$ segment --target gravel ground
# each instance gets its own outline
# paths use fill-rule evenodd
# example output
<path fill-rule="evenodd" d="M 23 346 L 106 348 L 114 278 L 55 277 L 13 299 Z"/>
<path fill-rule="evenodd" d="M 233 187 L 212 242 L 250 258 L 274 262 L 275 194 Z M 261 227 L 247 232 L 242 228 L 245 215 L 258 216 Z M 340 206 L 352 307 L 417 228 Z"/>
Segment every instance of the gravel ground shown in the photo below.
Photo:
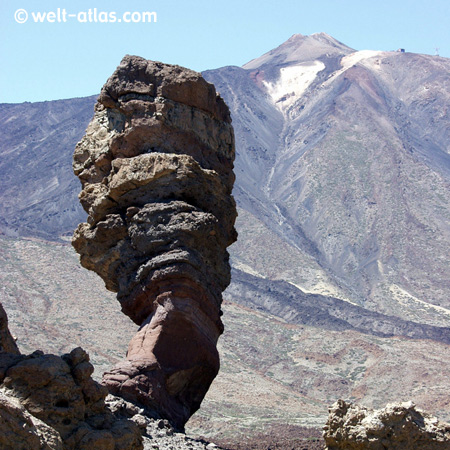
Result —
<path fill-rule="evenodd" d="M 323 450 L 325 446 L 321 430 L 290 425 L 278 425 L 270 428 L 265 433 L 261 433 L 248 438 L 220 440 L 215 441 L 217 445 L 227 450 Z"/>

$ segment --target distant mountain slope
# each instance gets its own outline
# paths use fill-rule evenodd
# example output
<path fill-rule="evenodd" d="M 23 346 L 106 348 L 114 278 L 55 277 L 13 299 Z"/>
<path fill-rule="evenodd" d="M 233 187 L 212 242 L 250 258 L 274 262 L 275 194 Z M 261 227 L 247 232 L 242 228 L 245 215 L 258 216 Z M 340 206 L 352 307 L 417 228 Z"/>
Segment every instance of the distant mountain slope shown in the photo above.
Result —
<path fill-rule="evenodd" d="M 281 318 L 290 323 L 302 324 L 335 331 L 352 330 L 362 333 L 382 337 L 403 336 L 418 339 L 430 339 L 443 342 L 450 345 L 450 327 L 434 326 L 403 320 L 399 318 L 371 311 L 350 303 L 328 296 L 316 294 L 306 294 L 296 287 L 283 281 L 273 281 L 260 278 L 238 270 L 233 270 L 232 275 L 233 283 L 227 291 L 226 298 L 233 302 L 236 298 L 240 304 Z"/>
<path fill-rule="evenodd" d="M 396 52 L 354 51 L 322 33 L 310 36 L 295 35 L 283 45 L 239 69 L 229 67 L 205 72 L 205 77 L 215 84 L 231 108 L 236 132 L 238 154 L 236 163 L 238 204 L 249 214 L 257 218 L 268 234 L 273 233 L 287 246 L 283 253 L 296 253 L 297 270 L 286 277 L 279 261 L 278 243 L 272 250 L 265 239 L 263 246 L 267 255 L 264 268 L 257 269 L 260 251 L 254 238 L 254 250 L 240 251 L 245 239 L 240 240 L 233 252 L 235 265 L 244 264 L 268 279 L 285 279 L 310 292 L 332 294 L 378 312 L 437 325 L 450 325 L 450 279 L 447 274 L 450 254 L 450 60 L 439 57 Z M 244 223 L 254 220 L 244 214 Z"/>
<path fill-rule="evenodd" d="M 0 230 L 10 235 L 38 236 L 49 239 L 56 239 L 63 234 L 71 234 L 76 224 L 84 220 L 85 214 L 78 201 L 79 182 L 74 176 L 72 170 L 72 156 L 75 145 L 84 133 L 87 125 L 92 116 L 96 96 L 84 98 L 34 103 L 8 104 L 0 104 Z"/>

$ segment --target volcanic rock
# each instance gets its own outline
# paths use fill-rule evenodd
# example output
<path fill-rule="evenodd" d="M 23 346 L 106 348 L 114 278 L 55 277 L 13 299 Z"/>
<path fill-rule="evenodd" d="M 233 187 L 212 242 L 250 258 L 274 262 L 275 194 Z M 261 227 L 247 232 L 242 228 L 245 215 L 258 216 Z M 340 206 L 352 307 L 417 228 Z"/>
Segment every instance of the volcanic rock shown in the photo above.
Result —
<path fill-rule="evenodd" d="M 221 447 L 213 443 L 208 442 L 202 439 L 193 439 L 182 433 L 177 432 L 166 419 L 152 419 L 148 415 L 142 414 L 143 410 L 136 405 L 113 395 L 108 395 L 106 399 L 106 405 L 114 414 L 118 418 L 129 419 L 138 425 L 143 435 L 144 450 L 153 450 L 156 448 L 160 450 L 212 450 L 214 449 L 221 450 Z"/>
<path fill-rule="evenodd" d="M 79 347 L 60 357 L 36 351 L 30 355 L 22 355 L 18 353 L 0 353 L 0 448 L 47 449 L 91 449 L 112 450 L 117 449 L 138 450 L 143 448 L 141 431 L 133 421 L 116 417 L 105 404 L 107 389 L 92 379 L 93 367 L 86 352 Z"/>
<path fill-rule="evenodd" d="M 18 399 L 6 395 L 0 390 L 0 448 L 5 449 L 9 449 L 18 448 L 30 450 L 36 449 L 45 450 L 63 450 L 63 442 L 58 432 L 46 424 L 29 413 Z"/>
<path fill-rule="evenodd" d="M 15 341 L 9 330 L 8 325 L 8 321 L 6 313 L 1 303 L 0 304 L 0 353 L 6 353 L 19 354 L 19 350 Z"/>
<path fill-rule="evenodd" d="M 222 332 L 221 311 L 222 292 L 230 282 L 229 256 L 226 249 L 237 237 L 234 225 L 237 212 L 231 193 L 233 185 L 234 136 L 229 110 L 214 88 L 197 73 L 187 69 L 127 55 L 103 87 L 95 108 L 95 114 L 74 154 L 74 171 L 83 185 L 79 199 L 88 214 L 87 223 L 81 223 L 74 234 L 73 245 L 81 257 L 81 264 L 101 276 L 108 290 L 116 292 L 124 313 L 142 327 L 130 343 L 126 360 L 104 375 L 104 383 L 112 393 L 144 406 L 149 412 L 168 419 L 177 428 L 181 429 L 200 404 L 219 368 L 219 357 L 216 348 L 217 339 Z"/>
<path fill-rule="evenodd" d="M 347 403 L 339 399 L 330 409 L 327 423 L 324 428 L 324 439 L 329 450 L 377 450 L 381 449 L 400 450 L 420 449 L 425 450 L 442 450 L 450 448 L 450 424 L 443 423 L 417 409 L 412 402 L 393 404 L 388 404 L 385 408 L 375 411 L 356 405 Z"/>
<path fill-rule="evenodd" d="M 143 409 L 118 397 L 107 395 L 107 389 L 90 378 L 94 367 L 90 364 L 88 354 L 79 347 L 61 357 L 37 351 L 29 355 L 22 355 L 15 345 L 10 353 L 0 350 L 0 449 L 43 450 L 146 450 L 158 448 L 162 450 L 208 450 L 219 447 L 202 440 L 195 440 L 175 431 L 167 420 L 155 420 L 144 414 Z M 1 349 L 5 348 L 3 336 L 10 335 L 7 326 L 7 315 L 0 304 L 1 322 Z"/>

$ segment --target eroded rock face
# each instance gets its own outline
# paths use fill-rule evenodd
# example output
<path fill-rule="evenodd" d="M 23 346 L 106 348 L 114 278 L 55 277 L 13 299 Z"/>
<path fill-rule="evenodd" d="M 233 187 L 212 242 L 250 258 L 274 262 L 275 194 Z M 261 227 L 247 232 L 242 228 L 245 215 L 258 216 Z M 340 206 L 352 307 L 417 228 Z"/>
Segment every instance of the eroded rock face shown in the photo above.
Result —
<path fill-rule="evenodd" d="M 30 355 L 22 355 L 18 353 L 0 353 L 0 448 L 46 449 L 65 450 L 93 449 L 112 450 L 117 449 L 138 450 L 143 448 L 142 436 L 138 426 L 130 420 L 115 417 L 105 404 L 107 389 L 92 379 L 93 366 L 90 364 L 88 355 L 80 348 L 76 348 L 72 352 L 61 357 L 47 354 L 37 351 Z"/>
<path fill-rule="evenodd" d="M 229 110 L 214 88 L 197 73 L 183 68 L 150 61 L 134 56 L 126 56 L 102 89 L 86 134 L 74 151 L 74 170 L 82 184 L 80 200 L 88 215 L 87 223 L 80 224 L 74 234 L 73 245 L 81 257 L 81 265 L 101 275 L 108 290 L 116 292 L 124 313 L 142 327 L 130 343 L 126 360 L 104 375 L 104 383 L 112 393 L 145 406 L 147 410 L 170 420 L 179 429 L 198 408 L 219 368 L 219 358 L 216 348 L 217 339 L 222 332 L 221 311 L 222 292 L 230 282 L 229 256 L 226 249 L 237 237 L 234 227 L 236 208 L 231 194 L 233 183 L 234 138 Z"/>
<path fill-rule="evenodd" d="M 419 411 L 412 402 L 393 404 L 388 404 L 385 408 L 375 411 L 339 400 L 330 408 L 328 421 L 324 429 L 324 439 L 329 450 L 409 450 L 413 449 L 430 450 L 444 450 L 450 448 L 450 424 L 445 424 L 430 416 Z"/>
<path fill-rule="evenodd" d="M 30 355 L 22 355 L 16 345 L 11 353 L 2 350 L 5 346 L 2 340 L 5 335 L 10 336 L 7 326 L 7 317 L 0 303 L 1 320 L 0 328 L 0 449 L 43 450 L 148 450 L 156 449 L 199 450 L 220 449 L 216 445 L 200 440 L 191 439 L 173 429 L 167 420 L 154 419 L 145 414 L 144 409 L 121 398 L 107 394 L 107 389 L 93 380 L 91 376 L 93 369 L 86 352 L 79 347 L 61 357 L 37 351 Z"/>
<path fill-rule="evenodd" d="M 7 353 L 19 354 L 19 350 L 16 343 L 9 330 L 8 326 L 8 322 L 7 315 L 1 303 L 0 304 L 0 353 L 6 352 Z"/>

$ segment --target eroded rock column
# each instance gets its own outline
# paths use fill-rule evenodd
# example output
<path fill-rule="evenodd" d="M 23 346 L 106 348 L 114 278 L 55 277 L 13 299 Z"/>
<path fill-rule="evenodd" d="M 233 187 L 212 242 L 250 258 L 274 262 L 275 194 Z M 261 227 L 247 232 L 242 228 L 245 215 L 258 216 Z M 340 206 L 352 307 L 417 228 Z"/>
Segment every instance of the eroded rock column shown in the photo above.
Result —
<path fill-rule="evenodd" d="M 80 200 L 88 215 L 87 223 L 80 224 L 74 234 L 73 245 L 81 257 L 81 265 L 101 275 L 108 290 L 116 292 L 124 313 L 142 327 L 130 343 L 126 360 L 104 375 L 104 383 L 113 393 L 143 405 L 181 428 L 199 406 L 219 368 L 219 358 L 215 343 L 223 330 L 221 311 L 222 292 L 230 282 L 229 256 L 226 248 L 237 239 L 235 229 L 236 208 L 231 194 L 233 182 L 234 139 L 229 110 L 214 88 L 197 73 L 183 68 L 150 61 L 127 55 L 102 89 L 86 134 L 74 150 L 74 170 L 83 185 Z"/>

